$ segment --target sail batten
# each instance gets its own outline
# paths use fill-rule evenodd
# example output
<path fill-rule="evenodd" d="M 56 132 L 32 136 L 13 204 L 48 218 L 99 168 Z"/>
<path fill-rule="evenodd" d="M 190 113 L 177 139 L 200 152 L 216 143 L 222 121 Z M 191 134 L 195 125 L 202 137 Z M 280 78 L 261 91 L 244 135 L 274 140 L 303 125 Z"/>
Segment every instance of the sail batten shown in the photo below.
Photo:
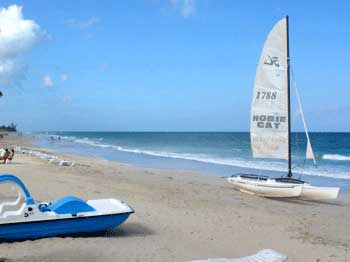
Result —
<path fill-rule="evenodd" d="M 287 21 L 285 17 L 275 25 L 265 42 L 263 50 L 260 58 L 255 80 L 251 110 L 251 121 L 250 129 L 253 157 L 258 158 L 275 158 L 288 159 L 289 141 L 288 94 L 288 75 L 287 44 Z"/>

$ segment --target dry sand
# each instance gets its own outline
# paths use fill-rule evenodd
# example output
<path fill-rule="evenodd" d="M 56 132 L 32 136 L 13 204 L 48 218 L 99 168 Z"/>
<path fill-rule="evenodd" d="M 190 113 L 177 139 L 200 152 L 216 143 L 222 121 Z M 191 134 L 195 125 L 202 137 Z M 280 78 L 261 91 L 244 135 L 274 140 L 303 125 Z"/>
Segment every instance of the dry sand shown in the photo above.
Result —
<path fill-rule="evenodd" d="M 112 232 L 95 236 L 81 237 L 60 237 L 0 244 L 0 257 L 5 257 L 12 261 L 144 261 L 160 262 L 225 257 L 231 258 L 245 256 L 266 248 L 271 248 L 288 255 L 289 261 L 306 262 L 350 261 L 350 195 L 344 192 L 336 202 L 309 202 L 297 200 L 272 200 L 243 194 L 235 190 L 222 178 L 204 176 L 193 172 L 149 169 L 97 159 L 75 156 L 54 152 L 54 154 L 76 161 L 77 165 L 73 167 L 61 167 L 49 164 L 37 158 L 17 154 L 12 164 L 0 165 L 0 173 L 11 173 L 20 177 L 25 183 L 35 199 L 39 201 L 53 201 L 65 195 L 74 195 L 83 199 L 106 198 L 112 197 L 123 200 L 137 211 L 122 225 Z M 23 137 L 7 136 L 0 141 L 0 147 L 12 145 L 24 145 Z"/>

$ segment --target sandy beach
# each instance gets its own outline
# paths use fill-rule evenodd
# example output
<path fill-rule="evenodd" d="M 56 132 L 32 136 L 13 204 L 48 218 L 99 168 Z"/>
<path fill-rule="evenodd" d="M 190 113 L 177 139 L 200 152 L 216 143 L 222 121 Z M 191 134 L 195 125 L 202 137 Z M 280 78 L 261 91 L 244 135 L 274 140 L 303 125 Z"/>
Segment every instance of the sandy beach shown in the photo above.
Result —
<path fill-rule="evenodd" d="M 270 248 L 288 255 L 289 261 L 302 262 L 346 262 L 350 261 L 350 197 L 348 193 L 342 193 L 339 199 L 333 202 L 309 202 L 298 200 L 272 200 L 243 194 L 235 190 L 222 178 L 207 176 L 191 172 L 181 171 L 149 169 L 103 160 L 64 154 L 42 149 L 35 149 L 61 156 L 66 159 L 75 161 L 76 165 L 72 167 L 61 167 L 28 155 L 16 155 L 12 164 L 0 166 L 1 173 L 12 173 L 23 180 L 34 197 L 39 201 L 54 201 L 63 196 L 72 195 L 85 199 L 104 198 L 118 198 L 129 204 L 136 212 L 121 226 L 107 234 L 78 237 L 59 237 L 0 244 L 0 257 L 5 257 L 11 261 L 148 261 L 156 262 L 175 261 L 226 257 L 232 258 L 250 255 L 262 249 Z M 15 145 L 30 148 L 29 142 L 24 137 L 6 136 L 0 143 L 0 147 L 10 147 Z"/>

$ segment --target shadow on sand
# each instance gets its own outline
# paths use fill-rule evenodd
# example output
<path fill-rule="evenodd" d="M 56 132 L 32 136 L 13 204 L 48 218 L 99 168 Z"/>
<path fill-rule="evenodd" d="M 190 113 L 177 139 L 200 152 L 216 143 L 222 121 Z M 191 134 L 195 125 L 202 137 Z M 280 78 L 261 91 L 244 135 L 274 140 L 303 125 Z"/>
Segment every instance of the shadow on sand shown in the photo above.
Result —
<path fill-rule="evenodd" d="M 5 257 L 0 257 L 0 262 L 11 262 L 14 261 Z"/>
<path fill-rule="evenodd" d="M 8 166 L 17 165 L 22 165 L 27 163 L 19 162 L 10 162 L 12 163 L 7 163 L 4 165 L 10 165 Z M 3 162 L 0 162 L 0 164 L 3 164 Z M 1 262 L 1 259 L 0 261 Z"/>
<path fill-rule="evenodd" d="M 340 202 L 330 201 L 312 200 L 306 200 L 295 198 L 266 198 L 266 199 L 279 202 L 289 203 L 302 205 L 309 206 L 321 205 L 338 206 L 342 206 L 342 207 L 346 206 L 350 206 L 350 203 L 346 203 L 342 201 Z"/>

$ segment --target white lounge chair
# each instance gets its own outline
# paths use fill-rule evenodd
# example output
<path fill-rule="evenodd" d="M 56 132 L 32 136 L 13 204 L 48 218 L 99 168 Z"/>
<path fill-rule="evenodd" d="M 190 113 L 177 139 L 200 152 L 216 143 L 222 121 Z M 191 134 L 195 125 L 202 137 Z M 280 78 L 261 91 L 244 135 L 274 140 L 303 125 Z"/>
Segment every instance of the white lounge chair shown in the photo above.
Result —
<path fill-rule="evenodd" d="M 56 156 L 45 153 L 43 153 L 39 151 L 27 150 L 19 148 L 21 147 L 16 147 L 16 150 L 20 153 L 38 157 L 43 160 L 45 160 L 49 162 L 51 164 L 55 164 L 61 166 L 74 166 L 75 164 L 75 162 L 62 159 L 61 159 Z"/>
<path fill-rule="evenodd" d="M 59 166 L 74 166 L 75 162 L 71 161 L 61 160 L 59 164 Z"/>
<path fill-rule="evenodd" d="M 265 249 L 267 250 L 262 250 L 260 251 L 256 254 L 251 256 L 240 258 L 229 259 L 225 258 L 221 258 L 202 260 L 194 260 L 189 262 L 284 262 L 288 260 L 288 257 L 285 255 L 270 249 Z"/>

